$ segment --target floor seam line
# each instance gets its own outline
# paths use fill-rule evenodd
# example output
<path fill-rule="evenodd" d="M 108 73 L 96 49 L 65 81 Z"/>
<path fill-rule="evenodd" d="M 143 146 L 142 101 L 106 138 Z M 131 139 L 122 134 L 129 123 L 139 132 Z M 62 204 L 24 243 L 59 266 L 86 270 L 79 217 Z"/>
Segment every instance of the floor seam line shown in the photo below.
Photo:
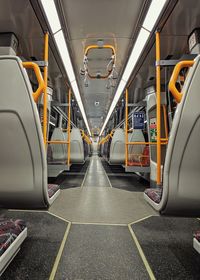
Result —
<path fill-rule="evenodd" d="M 62 241 L 58 252 L 54 263 L 53 266 L 49 279 L 50 280 L 54 280 L 59 264 L 62 256 L 65 245 L 69 234 L 72 223 L 70 221 L 67 227 Z"/>
<path fill-rule="evenodd" d="M 113 188 L 108 176 L 104 167 L 101 160 L 99 160 L 103 169 L 107 179 L 111 188 Z"/>
<path fill-rule="evenodd" d="M 131 235 L 135 245 L 136 245 L 139 255 L 141 258 L 144 265 L 149 276 L 151 280 L 156 280 L 156 279 L 152 270 L 149 264 L 145 255 L 139 242 L 130 224 L 128 226 L 129 231 Z"/>

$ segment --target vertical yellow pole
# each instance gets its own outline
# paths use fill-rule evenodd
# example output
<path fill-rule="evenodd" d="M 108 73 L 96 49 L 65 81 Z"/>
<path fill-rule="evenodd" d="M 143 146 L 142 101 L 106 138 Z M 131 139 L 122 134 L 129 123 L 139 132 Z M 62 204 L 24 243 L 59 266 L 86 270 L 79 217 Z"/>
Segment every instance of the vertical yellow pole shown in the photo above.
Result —
<path fill-rule="evenodd" d="M 70 161 L 70 134 L 71 122 L 70 124 L 71 120 L 71 89 L 69 89 L 68 98 L 68 129 L 67 127 L 68 135 L 68 141 L 67 139 L 68 145 L 67 143 L 68 147 L 67 152 L 68 153 L 67 158 L 67 164 L 69 167 Z"/>
<path fill-rule="evenodd" d="M 160 66 L 158 62 L 160 61 L 160 33 L 158 32 L 156 32 L 156 63 L 157 61 L 156 70 L 156 95 L 157 105 L 156 110 L 157 128 L 157 185 L 161 185 L 161 81 Z"/>
<path fill-rule="evenodd" d="M 125 94 L 125 165 L 127 168 L 128 164 L 128 89 L 126 89 Z"/>
<path fill-rule="evenodd" d="M 45 147 L 46 149 L 47 141 L 47 124 L 48 120 L 47 113 L 47 95 L 48 77 L 48 47 L 49 35 L 50 34 L 46 33 L 44 39 L 44 62 L 47 64 L 44 67 L 44 82 L 45 84 L 43 96 L 43 135 Z"/>

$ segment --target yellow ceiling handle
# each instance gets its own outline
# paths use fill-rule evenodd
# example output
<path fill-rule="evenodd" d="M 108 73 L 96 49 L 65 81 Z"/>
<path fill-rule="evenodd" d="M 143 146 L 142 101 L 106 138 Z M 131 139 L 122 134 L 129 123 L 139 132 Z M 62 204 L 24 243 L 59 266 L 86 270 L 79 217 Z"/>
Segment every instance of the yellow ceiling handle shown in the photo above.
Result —
<path fill-rule="evenodd" d="M 115 48 L 111 45 L 104 45 L 100 46 L 98 45 L 88 45 L 90 46 L 86 47 L 85 52 L 85 56 L 87 56 L 89 51 L 93 49 L 111 49 L 112 50 L 112 54 L 115 55 L 116 53 Z"/>
<path fill-rule="evenodd" d="M 23 67 L 27 69 L 33 69 L 34 72 L 36 76 L 38 83 L 38 87 L 36 91 L 32 94 L 34 101 L 37 102 L 40 95 L 41 95 L 44 90 L 45 85 L 44 80 L 43 78 L 39 67 L 36 63 L 32 62 L 22 62 Z"/>
<path fill-rule="evenodd" d="M 169 89 L 172 94 L 174 97 L 177 103 L 180 103 L 183 94 L 176 88 L 176 83 L 178 79 L 178 77 L 180 73 L 181 69 L 188 67 L 192 67 L 194 65 L 194 61 L 190 61 L 188 60 L 186 61 L 182 61 L 176 64 L 176 66 L 174 68 L 172 75 L 170 79 L 169 85 Z"/>

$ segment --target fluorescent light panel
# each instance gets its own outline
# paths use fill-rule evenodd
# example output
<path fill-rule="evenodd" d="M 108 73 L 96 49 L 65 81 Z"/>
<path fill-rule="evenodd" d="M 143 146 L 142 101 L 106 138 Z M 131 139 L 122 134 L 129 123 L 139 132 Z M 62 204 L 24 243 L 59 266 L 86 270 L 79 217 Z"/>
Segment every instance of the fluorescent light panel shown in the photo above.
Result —
<path fill-rule="evenodd" d="M 164 6 L 168 0 L 152 0 L 151 4 L 149 8 L 146 16 L 142 26 L 146 29 L 150 31 L 150 33 L 153 29 L 159 17 Z"/>
<path fill-rule="evenodd" d="M 168 0 L 152 0 L 152 1 L 145 18 L 141 29 L 134 45 L 130 56 L 128 62 L 126 66 L 121 80 L 112 103 L 106 118 L 100 133 L 100 137 L 103 132 L 105 128 L 120 97 L 134 69 L 143 50 L 150 35 L 150 33 L 153 29 L 165 5 Z"/>
<path fill-rule="evenodd" d="M 141 29 L 138 35 L 137 39 L 133 48 L 127 64 L 123 75 L 122 78 L 126 83 L 128 81 L 133 70 L 138 61 L 139 58 L 150 35 L 150 33 L 146 30 L 142 28 Z"/>
<path fill-rule="evenodd" d="M 42 4 L 51 29 L 52 33 L 54 33 L 61 29 L 61 26 L 54 1 L 55 0 L 40 0 Z"/>
<path fill-rule="evenodd" d="M 54 1 L 55 0 L 40 0 L 44 10 L 51 29 L 52 33 L 58 32 L 57 33 L 53 35 L 59 52 L 61 58 L 67 74 L 73 91 L 75 96 L 84 120 L 86 126 L 90 136 L 91 134 L 87 119 L 80 95 L 75 76 L 68 49 L 61 26 L 59 18 Z"/>
<path fill-rule="evenodd" d="M 69 79 L 70 83 L 74 81 L 75 80 L 75 76 L 71 61 L 69 54 L 69 53 L 64 36 L 63 31 L 61 30 L 55 34 L 54 37 L 55 40 L 61 57 L 66 71 Z"/>

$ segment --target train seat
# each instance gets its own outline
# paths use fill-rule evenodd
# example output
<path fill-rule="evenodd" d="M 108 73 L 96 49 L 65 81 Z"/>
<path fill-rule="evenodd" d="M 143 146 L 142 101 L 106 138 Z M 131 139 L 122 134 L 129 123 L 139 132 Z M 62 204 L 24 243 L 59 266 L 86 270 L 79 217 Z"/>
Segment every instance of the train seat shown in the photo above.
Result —
<path fill-rule="evenodd" d="M 59 193 L 59 185 L 53 184 L 48 184 L 48 195 L 51 202 L 52 204 L 54 200 L 58 197 Z"/>
<path fill-rule="evenodd" d="M 0 218 L 0 276 L 18 252 L 22 243 L 25 239 L 27 236 L 27 228 L 25 222 L 21 220 L 17 220 Z"/>
<path fill-rule="evenodd" d="M 7 208 L 47 208 L 52 202 L 48 195 L 47 176 L 47 168 L 46 153 L 43 141 L 42 131 L 37 108 L 32 96 L 32 90 L 29 78 L 25 69 L 23 68 L 21 60 L 15 56 L 0 56 L 0 82 L 1 86 L 0 103 L 0 128 L 1 134 L 0 157 L 1 158 L 0 165 L 0 206 Z"/>
<path fill-rule="evenodd" d="M 50 147 L 51 147 L 52 159 L 49 163 L 66 163 L 68 153 L 67 148 L 68 150 L 67 144 L 51 144 Z M 51 141 L 67 141 L 68 135 L 66 132 L 63 132 L 62 128 L 56 127 L 53 132 L 51 137 Z"/>
<path fill-rule="evenodd" d="M 83 141 L 80 130 L 77 128 L 73 127 L 71 131 L 70 138 L 70 163 L 73 164 L 82 164 L 85 162 L 84 155 L 84 150 Z"/>
<path fill-rule="evenodd" d="M 172 126 L 168 144 L 164 166 L 163 183 L 162 193 L 160 203 L 158 198 L 158 203 L 154 201 L 157 196 L 157 189 L 152 189 L 151 193 L 148 189 L 144 194 L 144 198 L 158 211 L 163 214 L 172 214 L 190 216 L 195 216 L 200 214 L 200 193 L 199 189 L 200 175 L 200 151 L 199 147 L 200 131 L 200 96 L 199 92 L 200 84 L 200 55 L 195 60 L 194 66 L 190 68 L 184 85 L 182 91 L 183 94 L 181 102 L 177 106 Z"/>
<path fill-rule="evenodd" d="M 146 154 L 145 145 L 129 145 L 128 150 L 128 165 L 131 166 L 143 166 L 147 165 L 146 157 L 145 152 Z M 128 141 L 131 142 L 145 142 L 145 139 L 142 130 L 138 129 L 135 129 L 130 135 Z"/>
<path fill-rule="evenodd" d="M 123 165 L 125 162 L 125 133 L 123 129 L 119 128 L 120 129 L 116 129 L 113 135 L 110 147 L 110 153 L 109 162 L 110 164 L 119 165 Z"/>

